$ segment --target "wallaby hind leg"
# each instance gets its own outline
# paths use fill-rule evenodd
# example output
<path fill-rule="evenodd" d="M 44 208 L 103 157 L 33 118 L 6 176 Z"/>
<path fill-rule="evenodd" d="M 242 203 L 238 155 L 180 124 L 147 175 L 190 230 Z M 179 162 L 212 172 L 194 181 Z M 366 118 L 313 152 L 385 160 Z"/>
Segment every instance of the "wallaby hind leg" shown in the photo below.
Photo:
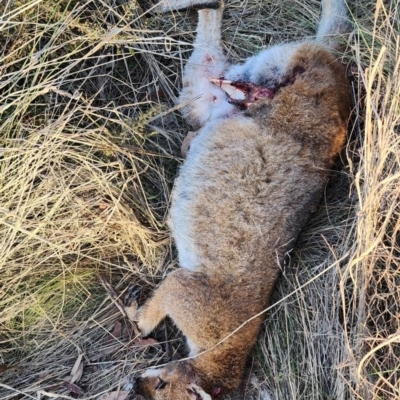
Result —
<path fill-rule="evenodd" d="M 322 12 L 316 36 L 317 41 L 333 49 L 337 47 L 337 36 L 351 31 L 351 25 L 348 18 L 348 12 L 345 0 L 322 0 Z"/>
<path fill-rule="evenodd" d="M 199 129 L 204 125 L 207 120 L 226 114 L 233 110 L 233 106 L 229 103 L 226 94 L 217 86 L 211 83 L 209 78 L 221 78 L 229 65 L 223 52 L 221 41 L 221 26 L 223 10 L 222 4 L 219 9 L 215 10 L 205 9 L 198 12 L 199 17 L 195 42 L 194 43 L 194 50 L 185 67 L 183 78 L 183 88 L 180 95 L 180 101 L 185 104 L 182 113 L 187 122 L 195 129 Z"/>

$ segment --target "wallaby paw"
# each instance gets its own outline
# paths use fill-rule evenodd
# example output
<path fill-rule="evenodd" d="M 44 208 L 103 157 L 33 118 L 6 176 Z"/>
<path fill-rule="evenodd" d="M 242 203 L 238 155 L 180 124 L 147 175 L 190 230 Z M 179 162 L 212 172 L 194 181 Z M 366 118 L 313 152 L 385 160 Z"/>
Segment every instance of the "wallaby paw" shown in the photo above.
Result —
<path fill-rule="evenodd" d="M 123 297 L 123 302 L 121 299 L 121 295 L 117 293 L 104 274 L 100 274 L 99 277 L 101 282 L 107 293 L 113 302 L 124 316 L 128 318 L 131 322 L 137 321 L 138 308 L 137 299 L 140 289 L 137 285 L 130 285 L 126 291 Z"/>
<path fill-rule="evenodd" d="M 130 321 L 137 321 L 138 307 L 137 299 L 141 290 L 142 289 L 138 286 L 133 284 L 131 284 L 126 291 L 124 295 L 123 302 L 123 306 L 125 310 L 127 316 Z"/>

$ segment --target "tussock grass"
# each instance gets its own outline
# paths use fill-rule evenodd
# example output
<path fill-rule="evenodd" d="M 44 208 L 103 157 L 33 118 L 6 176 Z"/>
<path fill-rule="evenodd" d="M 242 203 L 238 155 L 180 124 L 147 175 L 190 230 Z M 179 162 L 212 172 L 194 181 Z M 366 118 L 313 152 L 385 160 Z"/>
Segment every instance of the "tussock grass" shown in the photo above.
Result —
<path fill-rule="evenodd" d="M 136 1 L 6 0 L 0 4 L 0 160 L 0 398 L 72 398 L 77 396 L 65 383 L 78 356 L 83 353 L 83 375 L 75 384 L 82 390 L 79 398 L 95 398 L 105 392 L 128 388 L 135 374 L 151 365 L 163 363 L 184 351 L 179 334 L 173 326 L 163 324 L 154 335 L 161 342 L 169 341 L 168 347 L 139 347 L 131 329 L 99 285 L 98 272 L 105 273 L 120 292 L 133 280 L 150 291 L 177 263 L 165 224 L 170 192 L 179 162 L 179 146 L 187 128 L 175 108 L 182 66 L 190 53 L 196 19 L 194 15 L 166 15 L 147 18 Z M 255 349 L 245 394 L 236 398 L 313 399 L 392 399 L 400 397 L 400 321 L 399 222 L 400 187 L 399 98 L 399 10 L 396 2 L 359 1 L 350 4 L 355 31 L 349 38 L 346 56 L 353 78 L 354 114 L 349 130 L 349 142 L 327 188 L 324 201 L 288 258 L 274 296 L 275 305 L 268 311 L 265 328 Z M 224 24 L 225 49 L 237 62 L 269 45 L 313 36 L 319 13 L 319 2 L 313 0 L 272 2 L 250 0 L 245 4 L 235 0 L 228 4 Z"/>

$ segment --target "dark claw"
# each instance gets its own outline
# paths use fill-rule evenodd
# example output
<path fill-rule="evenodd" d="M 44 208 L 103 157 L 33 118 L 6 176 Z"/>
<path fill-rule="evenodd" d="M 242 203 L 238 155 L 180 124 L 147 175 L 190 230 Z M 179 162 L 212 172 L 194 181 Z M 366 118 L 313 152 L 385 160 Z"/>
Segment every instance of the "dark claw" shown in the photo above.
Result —
<path fill-rule="evenodd" d="M 131 284 L 126 291 L 124 295 L 123 302 L 124 306 L 126 307 L 130 307 L 133 303 L 137 301 L 138 298 L 141 291 L 141 288 L 138 286 L 134 284 Z"/>
<path fill-rule="evenodd" d="M 137 377 L 134 382 L 133 384 L 133 388 L 132 388 L 135 393 L 137 393 L 139 390 L 139 386 L 142 379 L 141 377 Z"/>

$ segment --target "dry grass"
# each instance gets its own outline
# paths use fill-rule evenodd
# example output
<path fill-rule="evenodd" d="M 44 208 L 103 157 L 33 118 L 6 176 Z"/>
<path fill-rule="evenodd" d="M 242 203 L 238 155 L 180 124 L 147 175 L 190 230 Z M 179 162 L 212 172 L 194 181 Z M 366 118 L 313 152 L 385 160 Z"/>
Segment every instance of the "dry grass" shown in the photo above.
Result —
<path fill-rule="evenodd" d="M 75 383 L 82 391 L 79 398 L 95 398 L 105 392 L 126 388 L 137 372 L 151 365 L 168 361 L 172 354 L 183 352 L 179 333 L 171 326 L 159 328 L 155 337 L 170 344 L 161 348 L 138 348 L 129 325 L 124 321 L 99 284 L 97 272 L 106 272 L 119 291 L 134 281 L 151 290 L 177 263 L 164 222 L 177 165 L 180 142 L 187 129 L 175 110 L 181 68 L 191 49 L 195 16 L 170 15 L 145 18 L 137 2 L 118 0 L 4 0 L 0 5 L 0 142 L 0 399 L 61 397 L 70 399 L 77 396 L 65 383 L 78 356 L 83 354 L 83 376 Z M 291 254 L 274 296 L 276 304 L 267 314 L 266 327 L 253 354 L 252 373 L 258 376 L 259 398 L 288 399 L 400 399 L 400 120 L 400 69 L 399 9 L 396 1 L 379 2 L 356 0 L 351 6 L 357 34 L 351 35 L 346 56 L 351 63 L 355 109 L 347 147 L 326 191 L 325 200 Z M 224 25 L 225 47 L 236 62 L 268 45 L 312 35 L 318 19 L 319 4 L 316 0 L 269 2 L 249 0 L 245 6 L 237 0 L 229 2 Z M 253 381 L 245 398 L 258 398 Z"/>

